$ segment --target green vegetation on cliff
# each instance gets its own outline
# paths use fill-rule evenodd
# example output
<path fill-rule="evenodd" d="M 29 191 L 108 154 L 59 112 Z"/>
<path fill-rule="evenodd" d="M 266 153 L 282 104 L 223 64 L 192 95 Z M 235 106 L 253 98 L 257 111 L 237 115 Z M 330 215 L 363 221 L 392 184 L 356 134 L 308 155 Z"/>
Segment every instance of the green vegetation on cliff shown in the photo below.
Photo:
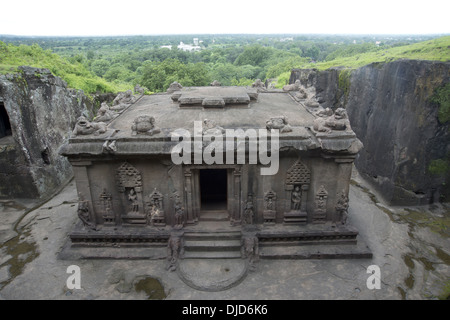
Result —
<path fill-rule="evenodd" d="M 450 36 L 446 36 L 430 40 L 406 45 L 389 47 L 364 44 L 352 46 L 344 46 L 328 55 L 324 61 L 293 64 L 293 68 L 304 69 L 310 69 L 314 68 L 320 70 L 324 70 L 335 67 L 343 67 L 347 69 L 355 69 L 373 63 L 385 63 L 400 59 L 440 61 L 446 62 L 450 61 Z M 278 83 L 277 87 L 281 87 L 286 84 L 289 78 L 290 70 L 287 70 L 278 75 Z"/>
<path fill-rule="evenodd" d="M 70 62 L 56 54 L 52 53 L 51 50 L 45 50 L 36 44 L 30 46 L 26 45 L 15 46 L 11 44 L 6 44 L 0 41 L 0 74 L 17 73 L 19 66 L 29 66 L 39 68 L 44 68 L 48 69 L 56 76 L 60 77 L 67 83 L 68 87 L 82 90 L 86 93 L 105 92 L 117 92 L 124 89 L 128 89 L 129 85 L 120 86 L 110 83 L 104 79 L 92 74 L 85 66 L 78 62 Z"/>
<path fill-rule="evenodd" d="M 389 48 L 379 47 L 370 47 L 369 51 L 352 55 L 348 55 L 344 54 L 336 57 L 333 53 L 333 59 L 313 64 L 305 64 L 302 66 L 297 66 L 297 68 L 315 68 L 320 70 L 324 70 L 333 67 L 338 67 L 356 68 L 376 62 L 383 63 L 401 59 L 426 60 L 450 62 L 450 36 L 446 36 L 422 42 Z"/>
<path fill-rule="evenodd" d="M 435 93 L 431 98 L 431 101 L 438 104 L 439 105 L 438 118 L 441 123 L 445 123 L 450 120 L 450 83 L 448 83 L 442 87 L 438 88 Z"/>

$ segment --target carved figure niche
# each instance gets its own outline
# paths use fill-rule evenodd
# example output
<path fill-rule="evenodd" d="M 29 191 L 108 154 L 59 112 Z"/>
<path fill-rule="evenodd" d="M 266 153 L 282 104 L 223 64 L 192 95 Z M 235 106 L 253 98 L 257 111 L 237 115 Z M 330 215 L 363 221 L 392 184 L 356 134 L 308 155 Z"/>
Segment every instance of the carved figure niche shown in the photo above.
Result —
<path fill-rule="evenodd" d="M 149 219 L 149 223 L 154 226 L 164 226 L 166 225 L 165 220 L 165 216 L 163 202 L 163 195 L 155 189 L 148 197 L 148 201 L 146 203 L 147 215 Z"/>
<path fill-rule="evenodd" d="M 126 208 L 126 213 L 122 215 L 122 219 L 125 224 L 147 225 L 147 217 L 144 211 L 142 192 L 142 178 L 140 172 L 126 161 L 116 170 L 116 180 L 119 192 L 123 194 L 122 200 L 125 208 Z"/>
<path fill-rule="evenodd" d="M 284 223 L 302 224 L 307 222 L 307 214 L 306 210 L 307 196 L 310 184 L 310 170 L 298 159 L 287 171 L 285 186 L 286 194 L 286 211 L 284 215 Z"/>
<path fill-rule="evenodd" d="M 263 215 L 264 223 L 267 224 L 271 224 L 275 223 L 276 215 L 276 194 L 274 191 L 270 190 L 271 191 L 266 192 L 264 196 L 264 206 Z"/>
<path fill-rule="evenodd" d="M 316 193 L 315 198 L 315 208 L 314 213 L 312 217 L 312 222 L 315 223 L 325 223 L 326 219 L 326 209 L 327 203 L 328 193 L 323 185 L 321 185 Z"/>

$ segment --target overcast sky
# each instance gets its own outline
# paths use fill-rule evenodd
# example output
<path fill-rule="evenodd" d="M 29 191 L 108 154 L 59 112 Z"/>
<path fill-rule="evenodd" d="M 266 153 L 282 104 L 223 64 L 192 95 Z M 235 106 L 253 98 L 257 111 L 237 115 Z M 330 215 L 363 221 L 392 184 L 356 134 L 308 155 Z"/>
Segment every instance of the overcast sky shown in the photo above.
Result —
<path fill-rule="evenodd" d="M 372 1 L 360 0 L 285 0 L 281 1 L 267 0 L 252 1 L 244 0 L 184 0 L 144 1 L 138 0 L 124 1 L 75 0 L 70 2 L 65 0 L 1 0 L 0 34 L 60 36 L 119 35 L 190 34 L 252 33 L 257 34 L 284 33 L 300 34 L 311 33 L 344 34 L 450 34 L 450 0 L 376 0 Z"/>

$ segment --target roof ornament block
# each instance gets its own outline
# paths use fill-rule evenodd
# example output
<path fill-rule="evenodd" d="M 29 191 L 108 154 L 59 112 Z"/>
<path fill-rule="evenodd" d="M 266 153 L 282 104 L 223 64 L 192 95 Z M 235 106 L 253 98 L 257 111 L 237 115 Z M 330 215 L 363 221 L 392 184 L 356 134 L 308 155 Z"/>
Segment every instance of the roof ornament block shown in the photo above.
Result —
<path fill-rule="evenodd" d="M 258 96 L 258 91 L 256 88 L 236 87 L 223 87 L 216 84 L 207 87 L 190 87 L 182 88 L 176 91 L 172 91 L 171 99 L 179 104 L 180 107 L 202 107 L 206 109 L 209 108 L 222 108 L 232 106 L 248 106 L 252 100 L 257 100 Z"/>
<path fill-rule="evenodd" d="M 139 116 L 135 119 L 131 128 L 132 130 L 132 135 L 143 134 L 153 135 L 161 132 L 159 128 L 155 126 L 155 119 L 153 116 L 145 115 L 141 115 L 143 116 Z"/>

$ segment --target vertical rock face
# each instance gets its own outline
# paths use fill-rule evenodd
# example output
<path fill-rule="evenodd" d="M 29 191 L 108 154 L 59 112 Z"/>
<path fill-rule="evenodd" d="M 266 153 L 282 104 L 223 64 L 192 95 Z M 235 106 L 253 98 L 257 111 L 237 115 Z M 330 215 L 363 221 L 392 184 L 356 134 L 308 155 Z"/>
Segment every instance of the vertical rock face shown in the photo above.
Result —
<path fill-rule="evenodd" d="M 340 68 L 331 68 L 323 71 L 319 71 L 316 69 L 293 69 L 290 78 L 289 83 L 295 83 L 296 80 L 300 80 L 301 85 L 306 88 L 315 87 L 316 98 L 320 105 L 325 108 L 337 109 L 339 107 L 344 107 L 340 101 L 340 97 L 342 96 L 342 90 L 339 89 L 339 76 Z"/>
<path fill-rule="evenodd" d="M 67 88 L 65 83 L 59 78 L 52 75 L 48 70 L 26 67 L 21 67 L 19 73 L 12 75 L 0 76 L 0 102 L 6 113 L 8 119 L 3 119 L 2 122 L 8 122 L 11 128 L 11 134 L 0 138 L 0 197 L 12 197 L 37 198 L 53 192 L 72 177 L 72 171 L 71 166 L 65 158 L 58 155 L 58 149 L 69 136 L 78 117 L 83 113 L 91 117 L 89 101 L 81 91 L 75 91 Z"/>
<path fill-rule="evenodd" d="M 449 123 L 443 124 L 438 121 L 438 105 L 430 101 L 436 90 L 450 81 L 449 71 L 450 63 L 412 60 L 399 60 L 384 64 L 375 63 L 351 71 L 334 69 L 324 71 L 310 70 L 292 70 L 291 81 L 299 79 L 309 86 L 315 86 L 319 101 L 322 106 L 334 109 L 342 106 L 346 108 L 354 131 L 365 146 L 355 163 L 359 171 L 366 176 L 390 203 L 402 205 L 424 204 L 443 199 L 448 202 L 450 198 L 449 189 L 444 187 L 450 183 L 449 177 L 434 175 L 428 169 L 433 160 L 448 159 L 450 152 L 450 144 Z"/>

